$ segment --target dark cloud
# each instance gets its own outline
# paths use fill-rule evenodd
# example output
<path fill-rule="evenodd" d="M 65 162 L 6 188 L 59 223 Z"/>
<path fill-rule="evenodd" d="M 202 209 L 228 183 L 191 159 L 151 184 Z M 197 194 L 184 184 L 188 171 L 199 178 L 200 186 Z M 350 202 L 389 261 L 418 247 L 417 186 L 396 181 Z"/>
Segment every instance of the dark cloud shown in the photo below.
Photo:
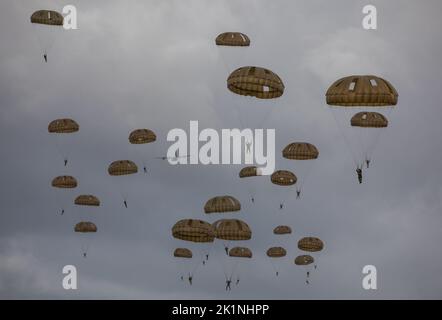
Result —
<path fill-rule="evenodd" d="M 365 32 L 361 27 L 363 1 L 253 1 L 133 1 L 57 1 L 56 10 L 67 4 L 77 5 L 80 30 L 63 32 L 49 52 L 49 64 L 43 64 L 38 40 L 28 17 L 37 8 L 53 7 L 53 1 L 8 1 L 0 2 L 0 36 L 3 44 L 0 62 L 0 143 L 2 147 L 0 231 L 0 298 L 278 298 L 285 299 L 296 298 L 441 298 L 442 280 L 439 274 L 442 263 L 439 247 L 442 239 L 441 198 L 441 137 L 439 90 L 441 43 L 437 41 L 441 27 L 439 1 L 372 1 L 379 13 L 379 30 Z M 171 128 L 188 128 L 189 120 L 199 120 L 201 127 L 229 128 L 240 125 L 224 83 L 228 72 L 212 39 L 225 30 L 239 30 L 251 36 L 252 45 L 237 63 L 264 66 L 278 73 L 287 85 L 284 96 L 277 100 L 264 125 L 277 130 L 277 151 L 293 140 L 307 140 L 318 146 L 320 153 L 300 201 L 288 200 L 285 214 L 278 211 L 279 192 L 267 182 L 257 185 L 257 200 L 253 207 L 249 202 L 249 191 L 237 177 L 239 166 L 171 166 L 153 157 L 165 154 L 169 145 L 165 138 Z M 203 205 L 209 197 L 228 193 L 234 195 L 244 203 L 241 215 L 255 231 L 249 245 L 255 254 L 250 268 L 243 269 L 241 285 L 227 295 L 224 290 L 222 249 L 218 244 L 208 265 L 199 269 L 192 289 L 179 282 L 171 251 L 180 243 L 171 238 L 170 229 L 179 218 L 199 218 L 214 221 L 217 216 L 204 216 Z M 331 82 L 345 74 L 372 73 L 389 79 L 399 91 L 399 104 L 392 114 L 389 129 L 378 144 L 365 184 L 357 185 L 351 156 L 324 101 L 324 93 Z M 150 174 L 131 177 L 128 190 L 129 210 L 122 208 L 120 189 L 105 169 L 112 160 L 128 158 L 140 163 L 141 156 L 127 141 L 129 131 L 146 126 L 157 133 L 158 141 L 146 148 Z M 49 186 L 53 176 L 70 173 L 78 178 L 80 185 L 72 194 L 93 193 L 102 199 L 103 207 L 90 214 L 68 205 L 65 216 L 59 217 L 55 191 Z M 326 245 L 309 288 L 304 285 L 304 271 L 293 266 L 293 258 L 297 255 L 296 240 L 305 235 L 320 235 Z M 47 123 L 58 117 L 73 117 L 82 127 L 70 146 L 70 166 L 65 170 L 53 137 L 47 133 Z M 266 248 L 277 243 L 271 232 L 277 224 L 290 224 L 296 232 L 286 245 L 290 251 L 277 280 L 265 254 Z M 83 216 L 95 221 L 99 228 L 87 260 L 81 257 L 79 238 L 73 232 L 73 225 Z M 68 264 L 77 265 L 79 272 L 79 288 L 76 292 L 66 291 L 61 287 L 62 267 Z M 376 265 L 379 276 L 378 290 L 370 293 L 362 289 L 362 267 L 368 264 Z M 278 153 L 277 168 L 295 168 L 291 162 L 281 159 Z"/>

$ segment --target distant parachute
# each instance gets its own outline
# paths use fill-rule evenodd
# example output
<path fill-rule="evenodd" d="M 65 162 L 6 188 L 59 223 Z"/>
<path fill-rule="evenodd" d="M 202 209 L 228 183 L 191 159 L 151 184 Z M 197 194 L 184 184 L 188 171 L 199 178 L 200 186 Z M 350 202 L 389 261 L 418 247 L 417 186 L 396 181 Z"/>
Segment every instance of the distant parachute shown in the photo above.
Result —
<path fill-rule="evenodd" d="M 238 32 L 226 32 L 222 33 L 217 36 L 215 41 L 217 46 L 238 46 L 240 47 L 245 46 L 249 46 L 250 44 L 250 40 L 248 36 L 242 33 Z"/>
<path fill-rule="evenodd" d="M 56 143 L 57 149 L 63 158 L 64 162 L 64 166 L 67 166 L 69 158 L 69 155 L 72 143 L 70 140 L 71 134 L 79 131 L 79 124 L 75 120 L 67 118 L 63 118 L 61 119 L 57 119 L 50 122 L 48 126 L 48 132 L 56 136 Z"/>
<path fill-rule="evenodd" d="M 274 234 L 278 235 L 291 234 L 292 232 L 292 231 L 291 227 L 285 225 L 282 225 L 275 227 L 273 231 Z"/>
<path fill-rule="evenodd" d="M 129 160 L 119 160 L 111 163 L 108 168 L 108 173 L 112 176 L 117 176 L 134 174 L 138 172 L 138 168 L 136 164 L 133 162 Z"/>
<path fill-rule="evenodd" d="M 298 248 L 301 250 L 311 252 L 317 252 L 322 250 L 324 246 L 324 244 L 321 239 L 314 237 L 304 237 L 298 241 Z"/>
<path fill-rule="evenodd" d="M 279 204 L 279 208 L 280 210 L 284 209 L 284 205 L 287 198 L 288 198 L 289 194 L 292 190 L 292 186 L 296 184 L 297 178 L 295 174 L 290 171 L 286 170 L 278 170 L 273 173 L 270 177 L 272 184 L 276 185 L 284 188 L 278 190 Z"/>
<path fill-rule="evenodd" d="M 74 177 L 70 176 L 58 176 L 52 180 L 51 185 L 56 188 L 60 188 L 64 189 L 69 188 L 76 188 L 78 184 L 76 179 Z"/>
<path fill-rule="evenodd" d="M 52 121 L 48 126 L 48 132 L 51 133 L 71 133 L 78 132 L 79 130 L 79 126 L 77 122 L 75 120 L 67 118 L 63 118 L 65 119 L 57 119 Z"/>
<path fill-rule="evenodd" d="M 300 255 L 295 258 L 294 263 L 297 265 L 308 265 L 313 263 L 314 262 L 314 258 L 312 256 L 308 255 Z"/>
<path fill-rule="evenodd" d="M 126 184 L 129 182 L 128 179 L 122 179 L 123 176 L 127 176 L 138 173 L 138 168 L 136 164 L 129 160 L 119 160 L 111 163 L 108 168 L 108 172 L 110 176 L 114 176 L 119 177 L 118 179 L 119 188 L 121 195 L 123 199 L 123 203 L 126 208 L 128 208 L 128 204 L 127 200 L 128 196 L 127 191 L 128 187 Z"/>
<path fill-rule="evenodd" d="M 221 219 L 212 224 L 215 230 L 216 238 L 218 239 L 234 241 L 237 240 L 247 240 L 251 239 L 252 232 L 249 226 L 243 221 L 236 219 Z"/>
<path fill-rule="evenodd" d="M 172 233 L 173 237 L 182 240 L 194 242 L 213 242 L 215 237 L 215 233 L 212 225 L 207 222 L 201 220 L 187 219 L 178 221 L 172 228 Z"/>
<path fill-rule="evenodd" d="M 58 12 L 50 10 L 38 10 L 31 15 L 31 23 L 42 24 L 47 25 L 58 26 L 62 26 L 63 24 L 64 17 Z"/>
<path fill-rule="evenodd" d="M 288 145 L 283 149 L 282 154 L 284 158 L 291 160 L 295 160 L 295 166 L 296 172 L 299 177 L 296 190 L 297 194 L 297 198 L 300 198 L 302 185 L 305 183 L 311 171 L 313 163 L 311 160 L 317 159 L 319 155 L 319 152 L 316 146 L 310 143 L 304 142 L 293 142 Z"/>
<path fill-rule="evenodd" d="M 132 144 L 145 144 L 150 143 L 156 141 L 156 137 L 155 133 L 151 130 L 147 129 L 137 129 L 133 131 L 132 131 L 129 136 L 129 142 Z"/>
<path fill-rule="evenodd" d="M 293 185 L 297 182 L 297 178 L 293 172 L 286 170 L 279 170 L 274 172 L 271 176 L 271 182 L 274 184 L 281 186 L 289 186 Z"/>
<path fill-rule="evenodd" d="M 374 128 L 383 128 L 388 126 L 388 120 L 385 116 L 380 113 L 376 112 L 358 112 L 352 117 L 350 122 L 352 127 Z"/>
<path fill-rule="evenodd" d="M 77 188 L 78 184 L 77 179 L 72 176 L 57 176 L 51 181 L 51 186 L 58 190 L 55 198 L 57 207 L 60 207 L 60 213 L 62 216 L 65 212 L 66 206 L 67 203 L 71 203 L 71 194 L 69 190 Z"/>
<path fill-rule="evenodd" d="M 97 232 L 97 228 L 95 224 L 91 222 L 80 222 L 75 225 L 74 231 L 80 233 L 93 233 Z"/>
<path fill-rule="evenodd" d="M 268 249 L 266 253 L 268 257 L 273 258 L 278 258 L 285 257 L 287 253 L 285 249 L 282 247 L 272 247 Z"/>
<path fill-rule="evenodd" d="M 227 80 L 227 86 L 230 91 L 239 95 L 255 97 L 259 99 L 271 99 L 281 97 L 284 91 L 284 85 L 281 79 L 278 75 L 267 69 L 259 67 L 250 66 L 246 67 L 242 67 L 237 69 L 230 74 Z"/>
<path fill-rule="evenodd" d="M 176 248 L 173 253 L 174 257 L 183 258 L 192 258 L 193 255 L 191 250 L 186 248 Z"/>
<path fill-rule="evenodd" d="M 308 160 L 317 159 L 319 154 L 318 149 L 312 144 L 305 142 L 293 142 L 295 143 L 291 143 L 285 147 L 282 153 L 283 153 L 283 157 L 288 159 L 295 160 Z"/>
<path fill-rule="evenodd" d="M 74 204 L 76 205 L 83 206 L 100 206 L 100 201 L 96 196 L 92 195 L 80 195 L 74 200 Z"/>
<path fill-rule="evenodd" d="M 235 247 L 229 250 L 229 256 L 231 257 L 248 258 L 252 258 L 252 252 L 249 248 L 243 247 Z"/>
<path fill-rule="evenodd" d="M 261 169 L 255 166 L 247 166 L 249 167 L 245 167 L 240 170 L 239 177 L 242 178 L 252 177 L 261 176 L 262 174 Z"/>
<path fill-rule="evenodd" d="M 84 221 L 77 223 L 74 228 L 75 232 L 81 235 L 81 249 L 83 253 L 83 257 L 87 258 L 87 254 L 89 250 L 93 237 L 97 231 L 98 230 L 96 225 L 92 222 Z"/>
<path fill-rule="evenodd" d="M 38 39 L 43 53 L 44 61 L 48 63 L 48 52 L 52 46 L 55 40 L 56 36 L 56 32 L 64 29 L 60 27 L 63 26 L 64 19 L 62 15 L 58 12 L 50 10 L 38 10 L 31 15 L 30 20 L 36 33 Z"/>
<path fill-rule="evenodd" d="M 204 207 L 204 209 L 205 213 L 209 214 L 210 213 L 214 213 L 233 212 L 241 210 L 241 205 L 239 201 L 235 198 L 232 196 L 225 195 L 227 196 L 219 196 L 209 199 L 206 203 Z"/>

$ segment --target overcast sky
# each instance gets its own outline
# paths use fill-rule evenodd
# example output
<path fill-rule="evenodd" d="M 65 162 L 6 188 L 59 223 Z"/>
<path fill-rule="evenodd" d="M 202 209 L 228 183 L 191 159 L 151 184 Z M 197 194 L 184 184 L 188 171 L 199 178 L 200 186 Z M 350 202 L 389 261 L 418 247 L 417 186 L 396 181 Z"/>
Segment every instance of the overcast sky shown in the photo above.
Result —
<path fill-rule="evenodd" d="M 442 202 L 442 161 L 440 85 L 442 46 L 440 39 L 442 4 L 439 0 L 416 1 L 284 0 L 272 1 L 136 0 L 6 1 L 0 1 L 0 136 L 1 154 L 0 179 L 0 298 L 156 298 L 188 299 L 199 298 L 302 299 L 442 298 Z M 251 38 L 251 46 L 235 60 L 233 66 L 254 65 L 271 69 L 285 81 L 284 96 L 268 103 L 251 99 L 247 102 L 272 109 L 262 125 L 276 129 L 277 168 L 297 171 L 294 163 L 281 158 L 280 150 L 292 141 L 309 141 L 320 150 L 300 200 L 294 200 L 294 189 L 286 198 L 284 213 L 278 209 L 282 189 L 273 187 L 266 176 L 256 182 L 256 201 L 252 206 L 247 184 L 238 178 L 239 165 L 174 166 L 153 157 L 164 155 L 170 145 L 166 140 L 167 132 L 175 127 L 188 130 L 189 120 L 198 120 L 201 128 L 235 128 L 241 122 L 225 82 L 230 62 L 214 44 L 215 35 L 225 31 L 241 31 Z M 179 281 L 173 248 L 188 245 L 172 238 L 170 229 L 177 220 L 191 217 L 212 222 L 227 215 L 204 215 L 203 206 L 208 198 L 227 193 L 240 199 L 244 209 L 234 216 L 248 222 L 254 234 L 247 244 L 255 255 L 247 265 L 240 264 L 241 283 L 226 294 L 224 283 L 222 246 L 216 243 L 207 265 L 196 270 L 193 287 Z M 333 81 L 350 74 L 374 74 L 389 80 L 399 92 L 399 103 L 390 116 L 389 127 L 378 141 L 370 170 L 365 170 L 363 185 L 357 183 L 352 156 L 325 101 L 324 93 Z M 79 30 L 58 32 L 48 52 L 49 63 L 42 62 L 42 40 L 28 18 L 37 9 L 61 10 L 67 3 L 77 6 Z M 311 235 L 320 237 L 326 243 L 309 286 L 305 286 L 305 272 L 292 262 L 300 252 L 296 245 L 298 238 Z M 277 278 L 265 253 L 268 247 L 279 243 L 271 231 L 278 224 L 289 224 L 295 232 L 284 244 L 288 251 Z M 149 174 L 138 173 L 121 185 L 106 173 L 110 161 L 129 158 L 141 166 L 146 158 Z M 48 134 L 47 125 L 52 119 L 70 117 L 80 123 L 80 132 L 58 147 L 54 136 Z M 98 224 L 86 259 L 82 258 L 80 237 L 72 231 L 76 222 L 86 219 Z M 158 141 L 138 150 L 127 141 L 130 130 L 146 127 L 156 132 Z M 61 195 L 49 185 L 53 177 L 70 173 L 79 180 L 79 188 Z M 361 29 L 362 6 L 372 3 L 378 8 L 378 31 Z M 102 201 L 100 209 L 88 210 L 71 206 L 74 196 L 84 193 L 96 194 Z M 62 288 L 62 267 L 69 264 L 78 268 L 79 290 L 67 291 Z M 378 290 L 367 291 L 362 288 L 362 268 L 369 264 L 378 267 Z M 60 149 L 69 150 L 69 166 L 64 169 Z M 129 209 L 122 207 L 121 190 L 128 195 Z M 58 214 L 62 202 L 67 202 L 65 215 Z"/>

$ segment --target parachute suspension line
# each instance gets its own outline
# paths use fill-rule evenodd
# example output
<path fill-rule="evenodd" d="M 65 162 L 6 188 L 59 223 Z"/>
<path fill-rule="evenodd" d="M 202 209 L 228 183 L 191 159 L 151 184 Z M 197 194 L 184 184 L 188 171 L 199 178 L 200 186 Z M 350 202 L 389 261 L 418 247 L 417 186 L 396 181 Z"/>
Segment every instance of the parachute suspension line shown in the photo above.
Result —
<path fill-rule="evenodd" d="M 241 258 L 236 258 L 234 262 L 232 270 L 230 275 L 230 279 L 232 279 L 234 274 L 235 274 L 238 267 L 239 261 L 237 261 Z M 239 273 L 238 274 L 239 276 Z"/>
<path fill-rule="evenodd" d="M 354 163 L 358 169 L 362 164 L 363 166 L 363 163 L 361 164 L 358 163 L 357 155 L 355 154 L 350 142 L 348 138 L 344 133 L 340 123 L 333 109 L 331 112 L 335 121 L 337 128 L 338 126 L 338 131 L 339 131 L 346 145 L 352 156 Z M 329 107 L 332 108 L 334 107 Z"/>

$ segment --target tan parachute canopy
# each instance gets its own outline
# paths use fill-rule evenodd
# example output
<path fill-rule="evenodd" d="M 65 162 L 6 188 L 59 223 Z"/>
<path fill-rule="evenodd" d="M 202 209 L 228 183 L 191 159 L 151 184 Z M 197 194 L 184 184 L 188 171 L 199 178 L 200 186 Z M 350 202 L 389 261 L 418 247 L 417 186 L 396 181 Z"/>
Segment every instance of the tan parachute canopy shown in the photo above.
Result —
<path fill-rule="evenodd" d="M 229 256 L 232 257 L 248 258 L 252 258 L 252 252 L 249 248 L 245 247 L 235 247 L 229 250 Z"/>
<path fill-rule="evenodd" d="M 60 188 L 76 188 L 78 184 L 76 179 L 74 177 L 70 176 L 58 176 L 53 179 L 51 184 L 53 187 Z"/>
<path fill-rule="evenodd" d="M 133 162 L 129 160 L 120 160 L 112 162 L 108 168 L 108 173 L 112 176 L 116 176 L 133 174 L 138 172 L 138 168 L 136 164 Z"/>
<path fill-rule="evenodd" d="M 173 237 L 178 239 L 195 242 L 213 242 L 215 235 L 212 225 L 207 222 L 201 220 L 186 219 L 178 221 L 172 228 L 172 233 Z"/>
<path fill-rule="evenodd" d="M 248 225 L 243 221 L 235 219 L 221 219 L 212 224 L 215 230 L 216 238 L 226 240 L 248 240 L 251 238 L 252 232 Z"/>
<path fill-rule="evenodd" d="M 80 222 L 76 224 L 74 230 L 75 232 L 86 233 L 92 233 L 97 232 L 97 228 L 95 224 L 91 222 Z"/>
<path fill-rule="evenodd" d="M 298 248 L 301 250 L 311 252 L 315 252 L 320 251 L 322 250 L 324 246 L 323 242 L 319 238 L 313 237 L 307 237 L 300 239 L 298 242 Z"/>
<path fill-rule="evenodd" d="M 388 126 L 388 121 L 386 117 L 380 113 L 374 112 L 359 112 L 354 115 L 351 119 L 351 126 L 357 127 L 374 128 L 383 128 Z"/>
<path fill-rule="evenodd" d="M 250 44 L 250 40 L 248 36 L 242 33 L 238 32 L 225 32 L 223 33 L 222 33 L 217 36 L 215 41 L 217 46 L 249 46 Z"/>
<path fill-rule="evenodd" d="M 219 196 L 209 199 L 206 203 L 204 207 L 205 214 L 206 213 L 212 213 L 219 212 L 217 213 L 226 212 L 232 212 L 241 210 L 241 205 L 239 201 L 235 198 L 232 196 L 225 195 L 227 196 Z"/>
<path fill-rule="evenodd" d="M 273 258 L 278 258 L 286 256 L 286 250 L 282 247 L 272 247 L 267 250 L 267 256 Z"/>
<path fill-rule="evenodd" d="M 174 251 L 174 257 L 183 258 L 192 258 L 192 251 L 190 249 L 184 248 L 176 248 Z"/>
<path fill-rule="evenodd" d="M 252 177 L 257 176 L 261 176 L 262 174 L 260 169 L 255 166 L 249 166 L 241 169 L 239 175 L 240 178 Z"/>
<path fill-rule="evenodd" d="M 304 142 L 293 142 L 295 143 L 291 143 L 284 148 L 282 153 L 284 158 L 290 159 L 293 160 L 306 160 L 317 159 L 319 154 L 318 149 L 312 144 Z"/>
<path fill-rule="evenodd" d="M 133 131 L 132 131 L 129 136 L 129 142 L 132 144 L 143 144 L 150 143 L 156 141 L 156 137 L 155 133 L 151 130 L 147 129 L 137 129 Z"/>
<path fill-rule="evenodd" d="M 76 205 L 89 206 L 100 206 L 100 201 L 96 196 L 92 195 L 80 195 L 74 200 L 74 204 Z"/>
<path fill-rule="evenodd" d="M 282 96 L 284 89 L 284 84 L 278 75 L 267 69 L 257 67 L 250 66 L 246 67 L 242 67 L 237 69 L 230 74 L 227 80 L 227 85 L 229 90 L 237 94 L 247 96 L 251 96 L 262 99 L 270 99 Z"/>
<path fill-rule="evenodd" d="M 308 265 L 313 263 L 314 262 L 314 258 L 312 256 L 308 255 L 300 255 L 295 258 L 294 263 L 297 265 Z"/>
<path fill-rule="evenodd" d="M 52 121 L 48 126 L 48 131 L 51 133 L 73 133 L 79 131 L 79 126 L 77 122 L 71 119 L 66 118 L 64 119 L 57 119 Z"/>
<path fill-rule="evenodd" d="M 387 80 L 371 75 L 355 75 L 342 78 L 333 83 L 327 91 L 326 96 L 327 104 L 346 107 L 353 106 L 371 106 L 375 107 L 390 106 L 396 105 L 398 100 L 398 94 L 396 90 Z"/>
<path fill-rule="evenodd" d="M 282 225 L 275 227 L 273 231 L 274 234 L 278 235 L 291 234 L 292 232 L 292 231 L 291 227 L 285 225 Z"/>
<path fill-rule="evenodd" d="M 282 186 L 287 186 L 294 185 L 297 181 L 297 177 L 291 172 L 287 170 L 279 170 L 274 172 L 271 176 L 271 182 L 274 184 Z"/>
<path fill-rule="evenodd" d="M 55 11 L 49 10 L 38 10 L 31 15 L 31 23 L 50 25 L 57 26 L 62 26 L 64 18 L 61 14 Z"/>

